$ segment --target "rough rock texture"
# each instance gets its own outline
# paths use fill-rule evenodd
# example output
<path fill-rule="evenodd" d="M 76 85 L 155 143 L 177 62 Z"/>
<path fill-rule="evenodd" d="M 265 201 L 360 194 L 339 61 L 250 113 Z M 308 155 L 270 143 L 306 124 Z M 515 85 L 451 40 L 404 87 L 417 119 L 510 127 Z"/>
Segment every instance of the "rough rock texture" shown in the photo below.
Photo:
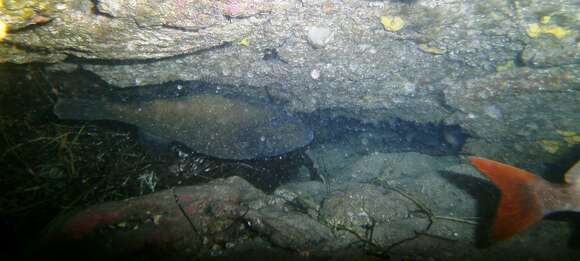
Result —
<path fill-rule="evenodd" d="M 191 1 L 183 0 L 158 2 L 125 0 L 97 1 L 85 0 L 81 1 L 47 1 L 53 6 L 42 9 L 36 6 L 30 10 L 38 15 L 45 15 L 50 21 L 37 27 L 10 35 L 7 43 L 31 49 L 32 54 L 38 49 L 51 53 L 57 53 L 82 58 L 112 60 L 126 59 L 139 60 L 170 57 L 185 54 L 190 54 L 226 45 L 254 30 L 256 26 L 263 23 L 274 7 L 283 8 L 284 4 L 273 1 Z M 8 23 L 16 18 L 17 14 L 7 16 Z M 9 56 L 2 60 L 14 59 Z M 40 25 L 29 22 L 34 26 Z M 27 8 L 25 4 L 21 8 Z"/>
<path fill-rule="evenodd" d="M 370 155 L 350 155 L 352 161 L 380 161 L 385 165 L 381 170 L 372 165 L 359 167 L 366 172 L 378 172 L 374 177 L 365 182 L 354 182 L 348 177 L 341 179 L 348 171 L 333 173 L 328 184 L 312 181 L 291 183 L 281 186 L 271 195 L 267 195 L 238 176 L 214 180 L 202 185 L 177 188 L 122 201 L 112 202 L 90 207 L 63 218 L 52 226 L 49 235 L 49 245 L 35 243 L 35 247 L 45 247 L 61 257 L 63 246 L 80 250 L 77 257 L 88 257 L 98 260 L 129 255 L 139 261 L 139 256 L 179 257 L 183 260 L 195 257 L 203 259 L 209 256 L 227 256 L 254 260 L 265 258 L 269 251 L 281 251 L 303 257 L 311 256 L 326 259 L 338 258 L 342 260 L 348 254 L 362 257 L 364 253 L 395 259 L 406 258 L 416 259 L 420 257 L 450 260 L 470 258 L 485 260 L 501 258 L 520 260 L 532 258 L 539 259 L 572 260 L 579 252 L 568 248 L 564 239 L 573 233 L 565 222 L 543 221 L 508 241 L 484 248 L 476 247 L 485 237 L 489 220 L 497 203 L 497 191 L 463 160 L 455 157 L 435 157 L 414 153 L 394 153 Z M 320 153 L 317 162 L 335 157 L 331 154 Z M 45 257 L 44 250 L 31 252 Z M 251 252 L 258 254 L 252 258 Z"/>
<path fill-rule="evenodd" d="M 463 152 L 516 162 L 567 154 L 580 143 L 579 45 L 580 7 L 575 0 L 541 1 L 512 1 L 424 0 L 412 1 L 236 0 L 204 1 L 181 0 L 157 2 L 142 0 L 56 1 L 4 1 L 0 14 L 0 22 L 8 25 L 8 34 L 0 45 L 0 60 L 6 62 L 74 62 L 114 86 L 125 87 L 164 83 L 176 80 L 202 80 L 245 87 L 237 90 L 242 93 L 267 92 L 270 97 L 287 101 L 291 110 L 305 112 L 327 109 L 338 110 L 348 116 L 374 122 L 397 118 L 418 122 L 458 124 L 472 135 Z M 405 22 L 400 30 L 385 30 L 380 18 L 397 16 Z M 312 28 L 324 28 L 323 45 L 308 38 Z"/>

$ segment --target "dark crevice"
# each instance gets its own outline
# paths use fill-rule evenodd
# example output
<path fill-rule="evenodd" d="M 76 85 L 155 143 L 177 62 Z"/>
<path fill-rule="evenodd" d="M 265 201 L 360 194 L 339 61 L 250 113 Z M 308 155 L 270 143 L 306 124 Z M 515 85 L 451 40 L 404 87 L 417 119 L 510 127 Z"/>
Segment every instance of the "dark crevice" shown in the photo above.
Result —
<path fill-rule="evenodd" d="M 58 48 L 50 49 L 52 48 L 42 48 L 44 47 L 26 45 L 22 43 L 18 43 L 10 42 L 6 41 L 6 44 L 12 45 L 11 46 L 29 53 L 36 53 L 46 55 L 54 54 L 58 54 L 59 52 L 54 52 L 56 51 L 60 51 L 61 54 L 70 55 L 71 52 L 82 53 L 88 54 L 91 52 L 77 48 L 72 47 Z"/>
<path fill-rule="evenodd" d="M 445 95 L 444 91 L 440 89 L 441 90 L 438 90 L 433 93 L 432 94 L 435 100 L 440 106 L 449 112 L 454 113 L 452 112 L 457 112 L 461 111 L 461 110 L 448 104 Z"/>
<path fill-rule="evenodd" d="M 514 65 L 517 67 L 525 67 L 526 65 L 523 60 L 523 50 L 517 52 L 514 61 Z"/>
<path fill-rule="evenodd" d="M 46 48 L 41 48 L 41 47 L 25 45 L 21 43 L 17 43 L 9 41 L 4 41 L 3 44 L 5 44 L 15 48 L 18 49 L 22 50 L 26 52 L 35 53 L 46 55 L 51 55 L 49 54 L 53 53 L 50 49 Z"/>
<path fill-rule="evenodd" d="M 547 175 L 543 175 L 543 177 L 552 182 L 563 184 L 565 176 L 563 174 L 573 166 L 580 158 L 580 143 L 571 147 L 566 154 L 558 158 L 558 160 L 550 163 L 545 163 L 546 168 L 545 173 Z"/>
<path fill-rule="evenodd" d="M 102 16 L 113 19 L 116 18 L 110 14 L 102 12 L 101 12 L 99 8 L 98 9 L 99 0 L 92 0 L 90 1 L 94 4 L 93 5 L 91 8 L 91 13 L 94 15 L 98 16 Z"/>
<path fill-rule="evenodd" d="M 150 64 L 162 61 L 177 59 L 180 59 L 192 55 L 200 55 L 206 52 L 216 51 L 217 50 L 230 47 L 233 43 L 227 42 L 211 47 L 195 51 L 175 55 L 173 54 L 167 57 L 155 58 L 147 58 L 141 59 L 137 58 L 123 59 L 114 59 L 92 58 L 81 57 L 77 54 L 84 54 L 91 55 L 90 51 L 72 47 L 56 48 L 52 49 L 35 46 L 31 46 L 13 42 L 7 41 L 3 43 L 30 53 L 36 53 L 45 55 L 61 53 L 68 56 L 63 62 L 65 63 L 93 65 L 108 65 L 112 66 L 121 65 Z"/>
<path fill-rule="evenodd" d="M 447 125 L 440 122 L 424 123 L 418 123 L 395 118 L 389 120 L 376 123 L 365 123 L 357 119 L 340 116 L 336 117 L 331 110 L 324 110 L 304 117 L 307 121 L 315 130 L 316 143 L 333 144 L 343 144 L 351 147 L 361 153 L 365 153 L 377 151 L 388 153 L 399 152 L 409 152 L 413 151 L 426 154 L 435 155 L 455 155 L 460 152 L 466 140 L 471 136 L 458 125 Z"/>
<path fill-rule="evenodd" d="M 189 29 L 185 27 L 180 26 L 163 24 L 161 27 L 169 29 L 174 30 L 185 32 L 189 32 L 196 33 L 207 29 L 213 27 L 211 26 L 204 27 L 193 29 Z"/>
<path fill-rule="evenodd" d="M 44 26 L 50 24 L 52 21 L 52 19 L 48 21 L 43 23 L 39 23 L 37 24 L 33 23 L 21 28 L 14 29 L 10 29 L 9 31 L 11 34 L 20 33 L 31 31 L 32 31 L 42 26 Z"/>
<path fill-rule="evenodd" d="M 84 58 L 72 55 L 71 55 L 63 62 L 70 63 L 78 64 L 97 65 L 108 65 L 112 66 L 121 65 L 149 64 L 151 64 L 162 61 L 170 60 L 174 60 L 186 57 L 192 55 L 199 55 L 208 52 L 215 51 L 221 49 L 230 47 L 233 44 L 230 42 L 224 42 L 224 43 L 211 47 L 187 53 L 173 55 L 165 57 L 157 58 L 147 58 L 141 59 L 137 58 L 125 59 L 104 59 L 100 58 L 96 59 Z"/>
<path fill-rule="evenodd" d="M 254 17 L 257 18 L 262 17 L 266 17 L 269 15 L 271 15 L 271 12 L 267 11 L 265 12 L 259 12 L 254 14 L 246 15 L 238 15 L 234 16 L 228 15 L 227 14 L 223 15 L 226 20 L 231 23 L 237 20 L 243 20 Z"/>
<path fill-rule="evenodd" d="M 307 114 L 299 115 L 315 130 L 316 144 L 339 144 L 348 145 L 359 152 L 364 153 L 378 151 L 387 153 L 392 152 L 407 152 L 414 151 L 434 155 L 454 155 L 460 152 L 467 138 L 472 137 L 458 125 L 451 125 L 440 122 L 419 123 L 396 118 L 392 118 L 374 123 L 367 123 L 354 117 L 340 116 L 340 111 L 329 109 Z M 116 89 L 100 79 L 93 73 L 79 69 L 76 76 L 72 74 L 55 74 L 52 81 L 57 83 L 63 88 L 62 93 L 67 94 L 66 88 L 78 91 L 79 84 L 87 86 L 85 94 L 100 97 L 106 97 L 112 101 L 123 102 L 136 102 L 157 99 L 163 99 L 191 95 L 197 95 L 209 93 L 235 98 L 245 97 L 244 101 L 265 104 L 271 104 L 282 105 L 285 101 L 276 99 L 260 88 L 245 86 L 238 87 L 199 81 L 174 81 L 161 84 L 141 86 L 137 88 Z M 258 90 L 262 92 L 248 93 L 248 90 Z"/>

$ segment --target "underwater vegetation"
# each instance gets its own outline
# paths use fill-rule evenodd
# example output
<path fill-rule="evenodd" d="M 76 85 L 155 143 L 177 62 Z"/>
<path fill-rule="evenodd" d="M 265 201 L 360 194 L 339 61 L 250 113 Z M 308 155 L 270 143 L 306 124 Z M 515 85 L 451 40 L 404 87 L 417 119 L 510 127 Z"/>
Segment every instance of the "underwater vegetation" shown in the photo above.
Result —
<path fill-rule="evenodd" d="M 91 125 L 81 125 L 73 126 L 56 123 L 50 113 L 54 97 L 47 82 L 37 81 L 42 78 L 37 70 L 29 71 L 26 66 L 8 68 L 0 66 L 0 77 L 5 80 L 0 83 L 0 102 L 2 106 L 0 117 L 0 171 L 4 177 L 0 181 L 0 226 L 16 247 L 11 250 L 16 251 L 57 214 L 78 207 L 139 194 L 139 187 L 134 178 L 144 171 L 154 170 L 156 161 L 142 151 L 128 133 L 115 130 L 97 130 Z"/>

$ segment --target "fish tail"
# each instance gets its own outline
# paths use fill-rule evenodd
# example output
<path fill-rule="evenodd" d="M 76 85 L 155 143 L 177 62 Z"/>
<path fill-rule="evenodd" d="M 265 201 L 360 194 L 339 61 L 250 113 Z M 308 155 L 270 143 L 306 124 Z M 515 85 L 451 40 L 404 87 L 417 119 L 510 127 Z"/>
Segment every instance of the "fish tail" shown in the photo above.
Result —
<path fill-rule="evenodd" d="M 78 120 L 101 120 L 108 119 L 108 113 L 106 107 L 106 102 L 102 100 L 98 99 L 90 99 L 68 98 L 59 98 L 53 109 L 53 111 L 57 117 L 61 119 Z"/>
<path fill-rule="evenodd" d="M 523 231 L 533 224 L 542 219 L 544 215 L 541 199 L 537 196 L 542 193 L 538 189 L 546 189 L 546 186 L 541 186 L 545 181 L 529 172 L 506 164 L 478 157 L 469 157 L 469 161 L 481 172 L 491 179 L 491 181 L 501 190 L 501 197 L 492 230 L 492 240 L 502 240 L 507 239 L 516 234 Z"/>

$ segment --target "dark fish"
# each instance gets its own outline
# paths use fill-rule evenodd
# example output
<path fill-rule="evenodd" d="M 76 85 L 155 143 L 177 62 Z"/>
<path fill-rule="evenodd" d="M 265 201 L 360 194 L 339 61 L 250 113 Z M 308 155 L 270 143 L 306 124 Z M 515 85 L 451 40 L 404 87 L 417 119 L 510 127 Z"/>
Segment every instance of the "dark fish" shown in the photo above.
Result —
<path fill-rule="evenodd" d="M 493 240 L 503 240 L 509 238 L 518 233 L 523 231 L 533 224 L 541 220 L 544 216 L 554 212 L 567 211 L 571 211 L 580 212 L 580 162 L 577 162 L 565 175 L 566 184 L 562 185 L 552 184 L 537 176 L 524 170 L 502 163 L 478 157 L 469 157 L 470 162 L 481 172 L 491 179 L 491 181 L 501 190 L 501 197 L 499 206 L 496 215 L 492 233 Z"/>
<path fill-rule="evenodd" d="M 262 103 L 245 101 L 213 94 L 204 94 L 165 99 L 160 99 L 126 103 L 98 100 L 60 98 L 54 108 L 54 112 L 60 119 L 91 120 L 113 120 L 132 124 L 138 127 L 140 131 L 164 140 L 180 142 L 197 152 L 218 158 L 239 160 L 269 157 L 283 154 L 310 143 L 313 138 L 313 132 L 297 118 L 278 107 Z"/>

